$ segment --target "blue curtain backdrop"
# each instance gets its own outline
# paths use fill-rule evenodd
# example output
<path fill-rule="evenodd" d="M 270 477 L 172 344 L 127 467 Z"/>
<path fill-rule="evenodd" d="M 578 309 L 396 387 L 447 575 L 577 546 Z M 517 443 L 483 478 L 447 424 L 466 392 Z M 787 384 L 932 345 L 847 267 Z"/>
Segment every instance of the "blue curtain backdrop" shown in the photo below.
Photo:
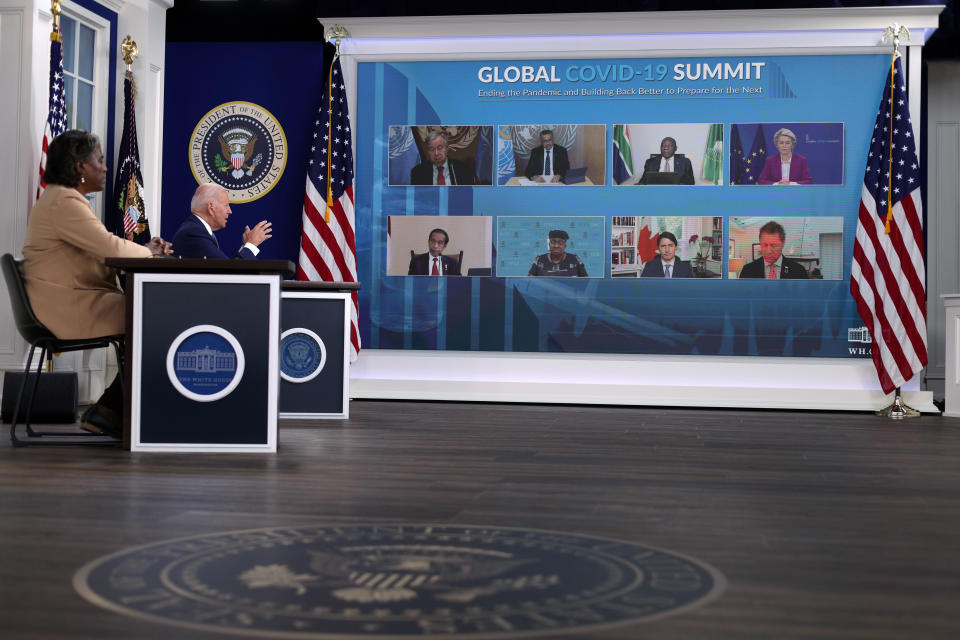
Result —
<path fill-rule="evenodd" d="M 206 113 L 218 105 L 229 102 L 244 101 L 259 105 L 275 116 L 285 133 L 288 155 L 283 173 L 276 185 L 264 196 L 251 202 L 231 205 L 233 212 L 225 229 L 216 233 L 221 247 L 228 255 L 236 251 L 245 225 L 251 226 L 266 218 L 273 223 L 273 237 L 261 245 L 261 258 L 297 261 L 307 161 L 316 114 L 326 82 L 324 67 L 324 44 L 319 42 L 203 42 L 173 42 L 166 45 L 166 80 L 165 89 L 161 236 L 171 239 L 189 211 L 189 202 L 198 184 L 191 170 L 188 153 L 191 134 Z"/>

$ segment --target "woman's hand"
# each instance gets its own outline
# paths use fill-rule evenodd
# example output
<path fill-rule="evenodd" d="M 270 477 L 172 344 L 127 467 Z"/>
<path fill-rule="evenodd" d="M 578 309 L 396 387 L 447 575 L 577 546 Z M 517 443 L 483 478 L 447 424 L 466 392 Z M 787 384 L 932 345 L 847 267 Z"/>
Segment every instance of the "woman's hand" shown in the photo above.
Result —
<path fill-rule="evenodd" d="M 172 243 L 165 241 L 160 237 L 154 237 L 145 245 L 151 252 L 155 256 L 159 255 L 162 256 L 172 254 Z"/>

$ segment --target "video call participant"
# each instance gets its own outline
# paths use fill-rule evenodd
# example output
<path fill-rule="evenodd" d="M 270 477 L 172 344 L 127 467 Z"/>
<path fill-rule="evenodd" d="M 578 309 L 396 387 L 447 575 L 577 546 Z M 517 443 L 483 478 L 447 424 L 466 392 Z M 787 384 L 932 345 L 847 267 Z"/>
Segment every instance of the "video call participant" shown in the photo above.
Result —
<path fill-rule="evenodd" d="M 174 236 L 174 244 L 176 255 L 186 258 L 229 259 L 221 249 L 213 232 L 225 228 L 228 218 L 232 212 L 229 202 L 228 191 L 223 187 L 210 183 L 204 183 L 197 188 L 190 204 L 191 215 L 188 215 Z M 263 220 L 252 229 L 246 225 L 242 237 L 242 245 L 232 258 L 252 259 L 258 256 L 260 244 L 271 237 L 272 225 L 269 221 Z"/>
<path fill-rule="evenodd" d="M 541 183 L 554 183 L 563 181 L 570 166 L 566 148 L 555 143 L 552 130 L 542 130 L 540 134 L 541 145 L 532 149 L 529 160 L 526 166 L 525 174 L 528 179 Z"/>
<path fill-rule="evenodd" d="M 767 157 L 762 171 L 756 183 L 764 185 L 807 185 L 812 184 L 812 178 L 805 157 L 793 152 L 797 142 L 795 134 L 789 129 L 781 128 L 774 134 L 773 141 L 779 155 Z"/>
<path fill-rule="evenodd" d="M 529 276 L 578 277 L 588 277 L 583 261 L 575 254 L 566 252 L 566 243 L 569 237 L 568 233 L 563 230 L 552 230 L 548 232 L 549 253 L 538 255 L 528 273 Z"/>
<path fill-rule="evenodd" d="M 762 226 L 759 231 L 759 240 L 762 257 L 746 265 L 740 273 L 739 278 L 778 279 L 807 279 L 808 275 L 804 267 L 798 263 L 783 257 L 782 252 L 785 242 L 785 230 L 780 224 L 774 221 L 770 221 Z"/>
<path fill-rule="evenodd" d="M 659 257 L 645 264 L 640 277 L 683 278 L 689 278 L 693 277 L 692 269 L 690 263 L 675 258 L 677 243 L 676 237 L 671 232 L 660 232 L 658 239 Z"/>
<path fill-rule="evenodd" d="M 416 255 L 411 259 L 408 270 L 408 275 L 455 276 L 461 276 L 459 261 L 455 259 L 441 254 L 449 243 L 449 235 L 444 229 L 436 228 L 431 231 L 428 237 L 428 252 Z"/>
<path fill-rule="evenodd" d="M 425 141 L 429 162 L 422 162 L 412 168 L 410 181 L 412 185 L 429 185 L 444 186 L 475 185 L 473 172 L 467 163 L 448 157 L 449 145 L 445 135 L 437 130 L 427 134 Z"/>
<path fill-rule="evenodd" d="M 677 143 L 672 137 L 665 137 L 661 142 L 659 155 L 654 155 L 644 163 L 644 171 L 638 184 L 648 184 L 648 175 L 654 173 L 672 173 L 677 175 L 677 184 L 690 185 L 695 184 L 692 162 L 685 157 L 676 157 Z"/>
<path fill-rule="evenodd" d="M 171 253 L 170 244 L 157 236 L 143 246 L 116 236 L 106 229 L 84 196 L 104 189 L 107 169 L 97 137 L 85 131 L 68 130 L 53 140 L 48 148 L 45 178 L 47 186 L 29 216 L 23 252 L 23 275 L 30 304 L 39 321 L 59 339 L 86 339 L 122 334 L 125 330 L 125 297 L 117 282 L 117 272 L 103 263 L 106 257 L 143 258 Z M 122 432 L 123 398 L 122 384 L 119 373 L 97 401 L 83 413 L 80 424 L 85 430 L 121 438 Z"/>

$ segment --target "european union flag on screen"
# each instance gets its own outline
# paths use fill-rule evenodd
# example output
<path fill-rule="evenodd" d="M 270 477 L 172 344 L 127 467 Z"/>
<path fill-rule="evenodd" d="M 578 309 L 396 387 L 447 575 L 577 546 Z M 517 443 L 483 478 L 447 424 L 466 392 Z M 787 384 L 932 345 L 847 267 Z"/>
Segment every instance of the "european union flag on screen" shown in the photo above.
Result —
<path fill-rule="evenodd" d="M 744 153 L 738 124 L 731 124 L 729 165 L 731 173 L 730 178 L 730 185 L 736 185 L 743 184 L 744 174 L 743 159 Z"/>
<path fill-rule="evenodd" d="M 391 126 L 389 132 L 389 184 L 396 185 L 410 185 L 410 170 L 420 162 L 420 155 L 412 133 L 412 126 Z"/>
<path fill-rule="evenodd" d="M 756 133 L 753 140 L 750 151 L 744 158 L 743 166 L 744 178 L 742 184 L 757 184 L 757 180 L 762 172 L 767 155 L 765 140 L 762 124 L 758 124 Z"/>

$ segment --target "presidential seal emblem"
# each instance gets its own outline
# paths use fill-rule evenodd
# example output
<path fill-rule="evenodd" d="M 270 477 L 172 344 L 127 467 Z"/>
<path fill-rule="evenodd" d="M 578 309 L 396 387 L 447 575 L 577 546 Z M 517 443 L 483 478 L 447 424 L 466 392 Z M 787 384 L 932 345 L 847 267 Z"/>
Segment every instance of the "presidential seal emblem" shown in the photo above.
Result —
<path fill-rule="evenodd" d="M 207 112 L 194 129 L 189 144 L 190 169 L 198 183 L 212 182 L 228 189 L 231 203 L 241 203 L 256 200 L 270 191 L 280 179 L 286 163 L 287 147 L 285 135 L 279 123 L 271 113 L 259 105 L 240 101 L 221 104 Z"/>
<path fill-rule="evenodd" d="M 167 353 L 167 371 L 169 380 L 176 390 L 187 398 L 202 402 L 211 402 L 227 396 L 236 388 L 243 376 L 245 361 L 243 350 L 239 342 L 231 333 L 220 327 L 212 325 L 198 325 L 185 330 L 172 341 Z"/>
<path fill-rule="evenodd" d="M 556 637 L 560 634 L 653 620 L 697 607 L 720 595 L 726 586 L 723 576 L 710 566 L 681 554 L 632 542 L 540 530 L 493 527 L 417 524 L 369 524 L 258 529 L 182 538 L 127 550 L 90 562 L 75 575 L 74 587 L 89 602 L 120 613 L 162 623 L 241 636 L 296 639 L 403 638 L 442 639 Z"/>
<path fill-rule="evenodd" d="M 326 350 L 322 339 L 314 332 L 308 329 L 300 327 L 286 330 L 281 336 L 280 353 L 280 370 L 282 379 L 292 383 L 305 383 L 315 378 L 323 370 L 326 360 Z"/>

